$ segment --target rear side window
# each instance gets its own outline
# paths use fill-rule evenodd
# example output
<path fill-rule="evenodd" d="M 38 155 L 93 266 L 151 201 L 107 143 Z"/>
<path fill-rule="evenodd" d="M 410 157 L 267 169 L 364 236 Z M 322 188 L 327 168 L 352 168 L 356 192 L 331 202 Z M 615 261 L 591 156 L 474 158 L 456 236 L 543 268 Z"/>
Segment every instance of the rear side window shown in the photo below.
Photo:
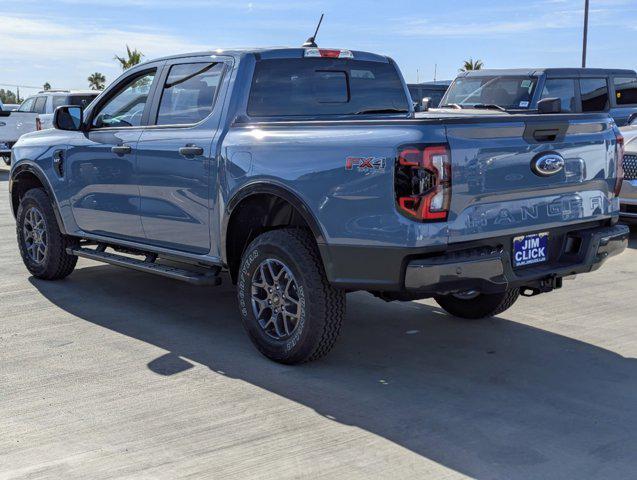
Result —
<path fill-rule="evenodd" d="M 615 77 L 614 81 L 616 100 L 617 105 L 628 105 L 637 104 L 637 77 Z"/>
<path fill-rule="evenodd" d="M 608 110 L 609 104 L 609 100 L 608 87 L 606 78 L 597 78 L 593 79 L 580 79 L 580 89 L 583 112 L 595 112 Z"/>
<path fill-rule="evenodd" d="M 38 96 L 40 97 L 36 97 L 35 103 L 33 108 L 33 112 L 40 114 L 44 114 L 46 109 L 46 97 L 44 96 Z"/>
<path fill-rule="evenodd" d="M 285 59 L 259 60 L 256 65 L 248 105 L 248 114 L 252 116 L 292 116 L 349 115 L 353 114 L 407 112 L 409 107 L 408 100 L 401 80 L 394 66 L 389 63 L 341 59 L 319 58 L 305 58 L 301 59 Z"/>
<path fill-rule="evenodd" d="M 562 112 L 576 112 L 575 87 L 575 83 L 573 79 L 547 79 L 544 86 L 541 96 L 542 99 L 547 98 L 559 98 L 561 103 L 561 108 Z"/>
<path fill-rule="evenodd" d="M 163 88 L 161 100 L 156 122 L 157 125 L 167 125 L 194 124 L 199 122 L 212 113 L 216 95 L 224 68 L 224 63 L 195 63 L 173 65 Z"/>
<path fill-rule="evenodd" d="M 57 95 L 52 97 L 52 102 L 53 110 L 60 106 L 64 106 L 68 105 L 79 106 L 85 109 L 97 95 L 73 95 L 65 96 Z"/>

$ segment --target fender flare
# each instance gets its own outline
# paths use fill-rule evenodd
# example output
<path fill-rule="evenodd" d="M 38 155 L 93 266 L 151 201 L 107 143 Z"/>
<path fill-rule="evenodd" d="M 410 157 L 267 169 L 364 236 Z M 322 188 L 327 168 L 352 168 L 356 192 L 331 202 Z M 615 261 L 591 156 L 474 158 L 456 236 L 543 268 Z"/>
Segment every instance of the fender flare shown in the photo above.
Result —
<path fill-rule="evenodd" d="M 19 182 L 19 177 L 26 173 L 32 174 L 39 180 L 48 196 L 51 201 L 51 205 L 53 209 L 58 225 L 62 234 L 68 235 L 57 204 L 53 190 L 44 172 L 37 166 L 31 163 L 20 163 L 12 169 L 9 184 L 9 198 L 11 211 L 15 219 L 15 212 L 18 210 L 16 205 L 14 209 L 12 191 L 14 184 Z"/>
<path fill-rule="evenodd" d="M 254 195 L 265 194 L 276 196 L 290 203 L 300 214 L 309 227 L 319 247 L 326 243 L 323 230 L 308 206 L 300 197 L 285 186 L 279 183 L 274 183 L 270 180 L 268 181 L 258 181 L 252 182 L 244 186 L 231 197 L 227 204 L 221 226 L 222 256 L 223 263 L 227 265 L 227 235 L 229 223 L 233 213 L 237 206 L 244 200 Z"/>

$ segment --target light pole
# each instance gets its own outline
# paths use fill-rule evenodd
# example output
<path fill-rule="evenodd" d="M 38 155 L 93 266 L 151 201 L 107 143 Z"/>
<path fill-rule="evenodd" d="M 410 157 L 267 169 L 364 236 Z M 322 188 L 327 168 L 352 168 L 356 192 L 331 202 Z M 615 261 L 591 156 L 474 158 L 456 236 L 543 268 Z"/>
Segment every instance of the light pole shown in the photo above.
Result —
<path fill-rule="evenodd" d="M 582 60 L 582 68 L 586 67 L 587 43 L 588 27 L 589 5 L 589 0 L 585 0 L 584 22 L 583 37 Z"/>

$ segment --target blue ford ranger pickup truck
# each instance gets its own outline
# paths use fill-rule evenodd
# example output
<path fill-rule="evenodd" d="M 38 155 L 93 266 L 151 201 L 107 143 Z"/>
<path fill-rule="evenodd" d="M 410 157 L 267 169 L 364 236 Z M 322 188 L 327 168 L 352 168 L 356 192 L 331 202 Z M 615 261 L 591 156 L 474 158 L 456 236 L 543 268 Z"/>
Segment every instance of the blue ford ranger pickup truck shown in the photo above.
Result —
<path fill-rule="evenodd" d="M 68 276 L 82 257 L 204 285 L 217 285 L 224 269 L 237 285 L 239 314 L 250 338 L 263 354 L 276 361 L 291 364 L 317 359 L 332 349 L 344 317 L 346 292 L 363 290 L 389 301 L 433 297 L 448 313 L 468 319 L 496 315 L 510 307 L 520 295 L 530 296 L 560 288 L 564 277 L 597 269 L 609 257 L 625 250 L 629 229 L 617 224 L 623 138 L 607 114 L 511 114 L 485 109 L 458 110 L 446 113 L 414 112 L 407 87 L 396 64 L 388 57 L 357 51 L 310 48 L 279 48 L 221 51 L 175 56 L 145 63 L 127 71 L 84 110 L 74 105 L 57 108 L 52 129 L 27 134 L 13 147 L 10 192 L 21 255 L 28 270 L 39 279 L 55 280 Z"/>

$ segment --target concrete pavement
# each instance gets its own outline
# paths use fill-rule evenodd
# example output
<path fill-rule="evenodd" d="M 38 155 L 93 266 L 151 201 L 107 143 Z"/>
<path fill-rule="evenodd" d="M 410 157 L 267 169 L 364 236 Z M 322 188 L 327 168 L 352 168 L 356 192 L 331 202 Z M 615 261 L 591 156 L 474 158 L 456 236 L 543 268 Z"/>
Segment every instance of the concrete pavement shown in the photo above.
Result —
<path fill-rule="evenodd" d="M 46 283 L 30 277 L 20 260 L 15 241 L 15 225 L 7 204 L 7 170 L 0 169 L 0 479 L 43 479 L 312 478 L 358 478 L 601 479 L 635 478 L 637 465 L 637 235 L 633 233 L 630 249 L 599 271 L 565 283 L 563 290 L 531 299 L 524 298 L 498 318 L 471 322 L 448 317 L 431 301 L 388 304 L 365 293 L 349 294 L 347 319 L 338 345 L 326 360 L 299 367 L 280 366 L 260 357 L 243 332 L 237 315 L 234 290 L 228 281 L 220 288 L 199 288 L 144 274 L 86 261 L 65 281 Z"/>

